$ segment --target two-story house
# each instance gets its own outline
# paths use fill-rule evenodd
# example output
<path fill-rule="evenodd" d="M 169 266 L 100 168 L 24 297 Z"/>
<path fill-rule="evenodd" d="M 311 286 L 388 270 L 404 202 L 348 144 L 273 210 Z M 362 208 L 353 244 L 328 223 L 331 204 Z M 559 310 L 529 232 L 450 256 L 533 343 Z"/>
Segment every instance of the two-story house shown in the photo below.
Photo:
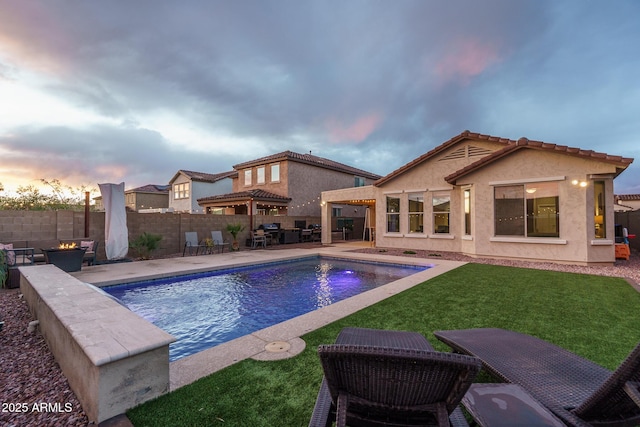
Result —
<path fill-rule="evenodd" d="M 143 186 L 131 189 L 125 191 L 125 207 L 127 210 L 139 212 L 162 209 L 167 209 L 169 206 L 169 185 L 159 185 L 149 184 Z M 103 212 L 104 208 L 102 196 L 94 197 L 96 210 Z"/>
<path fill-rule="evenodd" d="M 169 200 L 169 208 L 175 212 L 190 213 L 205 213 L 203 208 L 198 203 L 198 198 L 219 194 L 224 194 L 232 191 L 233 187 L 232 181 L 237 174 L 236 170 L 221 173 L 213 174 L 184 170 L 179 170 L 169 182 L 170 189 Z"/>
<path fill-rule="evenodd" d="M 321 216 L 320 197 L 322 191 L 368 185 L 379 179 L 379 175 L 311 154 L 301 154 L 289 151 L 279 153 L 242 163 L 233 166 L 236 173 L 233 177 L 233 192 L 210 196 L 198 199 L 199 206 L 208 213 L 229 214 L 308 216 Z M 358 215 L 357 207 L 345 205 L 345 212 L 338 212 L 342 207 L 336 204 L 334 216 Z"/>

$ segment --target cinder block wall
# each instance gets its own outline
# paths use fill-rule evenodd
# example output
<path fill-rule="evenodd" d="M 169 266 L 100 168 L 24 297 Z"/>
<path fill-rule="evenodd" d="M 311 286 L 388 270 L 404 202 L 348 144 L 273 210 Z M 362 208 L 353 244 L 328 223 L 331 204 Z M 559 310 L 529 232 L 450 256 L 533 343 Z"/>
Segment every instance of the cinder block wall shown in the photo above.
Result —
<path fill-rule="evenodd" d="M 211 231 L 220 230 L 225 240 L 232 242 L 232 237 L 226 230 L 227 225 L 241 223 L 246 229 L 237 237 L 242 248 L 252 229 L 266 223 L 280 223 L 282 228 L 293 228 L 296 221 L 304 221 L 308 224 L 321 223 L 321 217 L 256 216 L 250 217 L 246 215 L 209 215 L 181 213 L 152 213 L 144 214 L 133 212 L 127 212 L 127 222 L 129 241 L 133 240 L 145 232 L 163 236 L 157 255 L 166 255 L 183 252 L 185 231 L 197 231 L 200 240 L 210 236 Z M 105 259 L 105 212 L 89 212 L 89 235 L 85 237 L 85 213 L 72 211 L 0 211 L 0 243 L 8 243 L 22 241 L 31 242 L 49 240 L 77 239 L 87 237 L 101 242 L 97 255 L 98 259 Z M 253 220 L 253 228 L 249 225 Z"/>

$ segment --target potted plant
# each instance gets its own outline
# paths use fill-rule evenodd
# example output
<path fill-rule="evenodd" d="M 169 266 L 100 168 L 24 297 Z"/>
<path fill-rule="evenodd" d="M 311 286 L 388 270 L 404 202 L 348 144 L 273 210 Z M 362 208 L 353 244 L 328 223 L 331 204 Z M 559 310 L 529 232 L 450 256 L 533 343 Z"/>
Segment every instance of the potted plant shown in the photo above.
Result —
<path fill-rule="evenodd" d="M 233 239 L 232 246 L 232 250 L 236 251 L 239 250 L 239 244 L 237 240 L 237 237 L 240 232 L 244 231 L 245 227 L 241 224 L 228 224 L 226 228 L 228 232 L 232 235 Z"/>

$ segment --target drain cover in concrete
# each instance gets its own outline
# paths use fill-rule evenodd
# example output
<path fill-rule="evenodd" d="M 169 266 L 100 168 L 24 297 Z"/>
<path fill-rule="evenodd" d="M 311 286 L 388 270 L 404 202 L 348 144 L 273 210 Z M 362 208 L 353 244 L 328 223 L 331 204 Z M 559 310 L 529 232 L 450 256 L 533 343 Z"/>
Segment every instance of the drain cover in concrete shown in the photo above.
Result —
<path fill-rule="evenodd" d="M 288 351 L 291 347 L 291 346 L 288 342 L 282 341 L 275 341 L 270 343 L 265 346 L 265 350 L 268 352 L 275 353 L 280 353 Z"/>

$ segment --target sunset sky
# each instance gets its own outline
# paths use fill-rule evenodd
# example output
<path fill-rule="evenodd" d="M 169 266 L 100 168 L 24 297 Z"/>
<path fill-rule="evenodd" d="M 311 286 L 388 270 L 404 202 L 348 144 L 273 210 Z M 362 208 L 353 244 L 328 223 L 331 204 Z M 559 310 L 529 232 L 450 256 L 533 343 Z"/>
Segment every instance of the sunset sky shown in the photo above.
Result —
<path fill-rule="evenodd" d="M 614 181 L 616 194 L 640 194 L 640 1 L 634 0 L 370 0 L 357 0 L 97 1 L 0 1 L 0 181 L 8 192 L 20 185 L 37 185 L 40 178 L 57 179 L 70 186 L 125 182 L 126 189 L 148 184 L 166 184 L 179 169 L 216 173 L 231 170 L 233 165 L 286 150 L 313 154 L 385 175 L 465 130 L 514 139 L 522 137 L 635 158 L 635 162 Z"/>

